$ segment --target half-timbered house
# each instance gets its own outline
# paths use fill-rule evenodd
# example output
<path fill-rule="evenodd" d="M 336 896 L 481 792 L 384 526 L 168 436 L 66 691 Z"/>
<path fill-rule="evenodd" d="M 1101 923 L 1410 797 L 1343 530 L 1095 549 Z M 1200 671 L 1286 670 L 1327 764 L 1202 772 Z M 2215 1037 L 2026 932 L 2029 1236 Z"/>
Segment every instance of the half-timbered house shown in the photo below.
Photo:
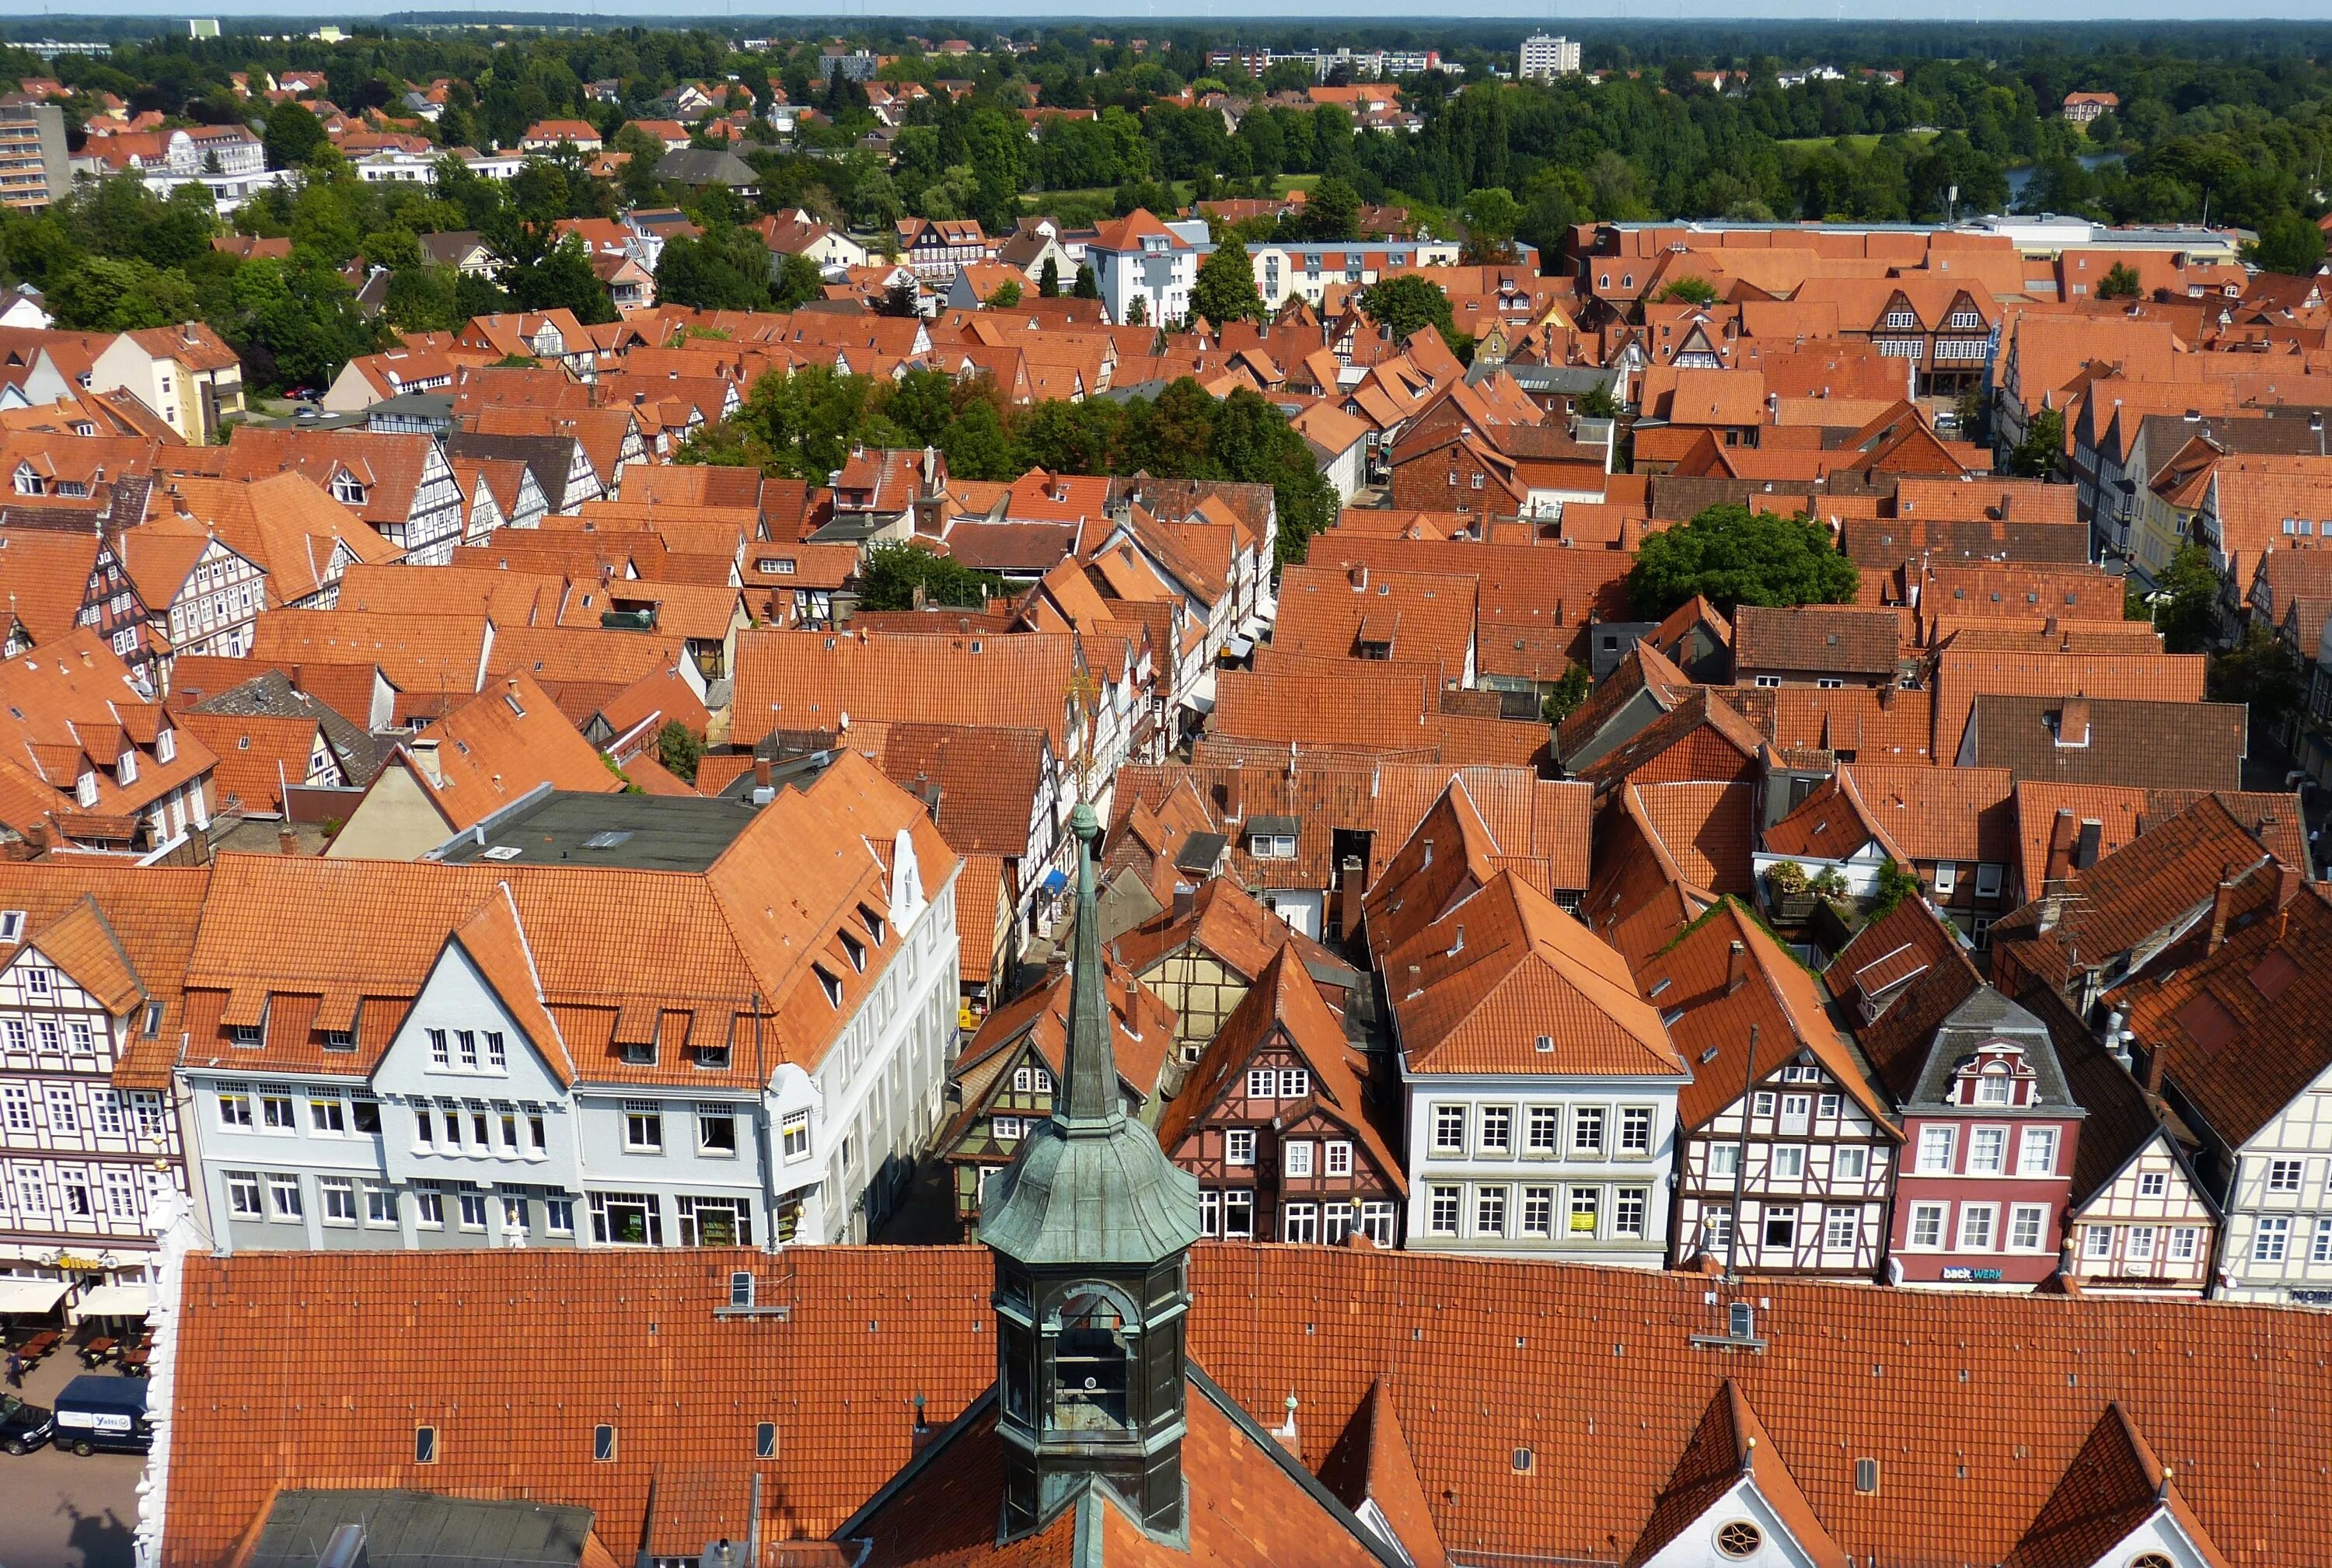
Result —
<path fill-rule="evenodd" d="M 1704 1257 L 1733 1272 L 1785 1272 L 1874 1279 L 1884 1264 L 1888 1208 L 1901 1137 L 1894 1119 L 1828 1015 L 1815 981 L 1740 904 L 1728 897 L 1641 967 L 1638 980 L 1694 1073 L 1678 1097 L 1678 1156 L 1669 1257 L 1679 1265 Z"/>
<path fill-rule="evenodd" d="M 1167 1156 L 1200 1181 L 1201 1229 L 1207 1235 L 1298 1243 L 1342 1243 L 1356 1230 L 1386 1247 L 1397 1241 L 1406 1179 L 1391 1143 L 1372 1119 L 1365 1101 L 1367 1067 L 1298 953 L 1284 945 L 1259 973 L 1161 1119 L 1158 1135 Z"/>

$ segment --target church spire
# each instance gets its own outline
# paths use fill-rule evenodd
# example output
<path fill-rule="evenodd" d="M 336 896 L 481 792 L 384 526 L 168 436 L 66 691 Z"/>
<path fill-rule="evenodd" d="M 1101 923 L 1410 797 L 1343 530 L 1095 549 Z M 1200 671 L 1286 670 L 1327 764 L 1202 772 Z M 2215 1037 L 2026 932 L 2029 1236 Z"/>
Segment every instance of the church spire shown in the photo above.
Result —
<path fill-rule="evenodd" d="M 1071 813 L 1070 830 L 1076 841 L 1075 911 L 1071 963 L 1071 1000 L 1061 1094 L 1055 1103 L 1054 1117 L 1070 1133 L 1106 1132 L 1123 1119 L 1123 1101 L 1113 1060 L 1111 1018 L 1104 990 L 1092 851 L 1100 833 L 1097 819 L 1090 805 L 1081 800 Z"/>

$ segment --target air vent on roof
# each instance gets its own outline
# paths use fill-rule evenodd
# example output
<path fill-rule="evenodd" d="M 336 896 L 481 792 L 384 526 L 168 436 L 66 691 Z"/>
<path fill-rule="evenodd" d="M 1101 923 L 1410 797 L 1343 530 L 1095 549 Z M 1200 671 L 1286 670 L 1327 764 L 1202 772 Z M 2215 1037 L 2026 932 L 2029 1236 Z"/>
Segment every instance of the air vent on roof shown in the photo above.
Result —
<path fill-rule="evenodd" d="M 1535 1037 L 1535 1048 L 1538 1052 L 1550 1053 L 1553 1050 L 1553 1041 L 1552 1037 L 1547 1035 L 1540 1035 Z"/>
<path fill-rule="evenodd" d="M 616 846 L 628 840 L 634 834 L 629 830 L 604 830 L 589 835 L 583 842 L 583 847 L 592 849 L 606 849 Z"/>
<path fill-rule="evenodd" d="M 488 847 L 482 852 L 483 858 L 498 862 L 514 860 L 522 853 L 521 846 L 505 845 Z"/>

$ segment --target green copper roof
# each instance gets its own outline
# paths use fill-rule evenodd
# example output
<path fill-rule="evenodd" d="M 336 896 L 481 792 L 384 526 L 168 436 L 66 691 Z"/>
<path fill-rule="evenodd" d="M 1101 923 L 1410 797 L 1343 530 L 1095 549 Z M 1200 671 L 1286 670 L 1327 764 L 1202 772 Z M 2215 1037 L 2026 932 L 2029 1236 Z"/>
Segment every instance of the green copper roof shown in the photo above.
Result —
<path fill-rule="evenodd" d="M 984 1201 L 979 1237 L 985 1245 L 1026 1264 L 1149 1265 L 1188 1248 L 1199 1237 L 1198 1183 L 1167 1160 L 1152 1130 L 1125 1116 L 1113 1060 L 1111 1018 L 1104 990 L 1092 853 L 1100 828 L 1090 805 L 1080 802 L 1072 814 L 1071 829 L 1077 841 L 1076 912 L 1071 962 L 1071 1003 L 1062 1083 L 1051 1117 L 1033 1129 L 1015 1160 Z"/>

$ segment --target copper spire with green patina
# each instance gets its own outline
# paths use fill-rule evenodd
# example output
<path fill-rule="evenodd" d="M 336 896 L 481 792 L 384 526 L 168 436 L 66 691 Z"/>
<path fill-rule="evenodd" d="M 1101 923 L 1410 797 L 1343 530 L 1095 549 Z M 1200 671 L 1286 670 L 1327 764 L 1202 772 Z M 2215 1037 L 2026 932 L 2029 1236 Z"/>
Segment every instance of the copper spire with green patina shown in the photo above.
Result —
<path fill-rule="evenodd" d="M 1152 1264 L 1189 1248 L 1199 1236 L 1198 1181 L 1167 1160 L 1152 1131 L 1126 1115 L 1114 1058 L 1096 912 L 1093 850 L 1101 830 L 1090 804 L 1078 803 L 1069 823 L 1077 846 L 1075 926 L 1070 963 L 1071 997 L 1062 1078 L 1051 1116 L 1037 1125 L 982 1205 L 980 1242 L 1024 1263 Z"/>

